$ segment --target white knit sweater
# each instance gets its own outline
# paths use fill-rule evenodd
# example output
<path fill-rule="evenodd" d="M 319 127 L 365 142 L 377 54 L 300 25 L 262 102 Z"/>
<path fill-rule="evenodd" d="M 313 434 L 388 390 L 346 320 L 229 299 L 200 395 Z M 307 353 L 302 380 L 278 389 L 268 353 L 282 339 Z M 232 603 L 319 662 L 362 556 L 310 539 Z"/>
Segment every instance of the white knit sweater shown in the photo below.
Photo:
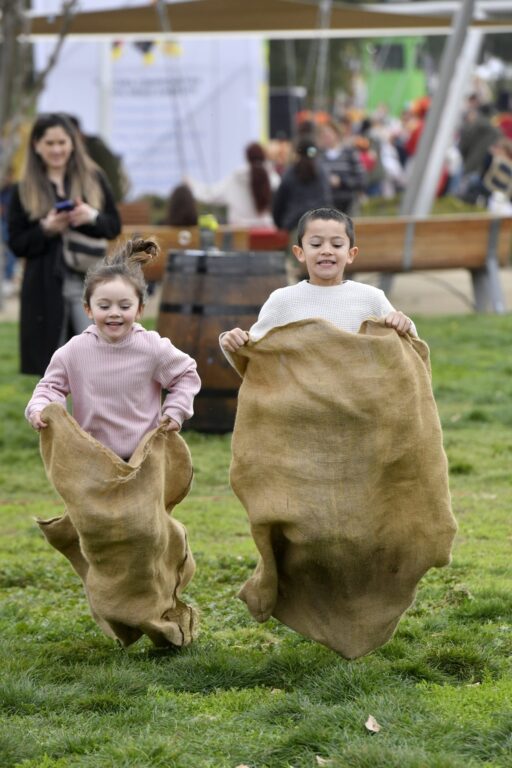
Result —
<path fill-rule="evenodd" d="M 348 280 L 339 285 L 326 287 L 314 285 L 304 280 L 294 285 L 279 289 L 273 292 L 262 307 L 257 321 L 251 328 L 249 332 L 252 341 L 257 341 L 265 335 L 273 328 L 300 320 L 318 318 L 327 320 L 346 332 L 357 333 L 362 323 L 370 317 L 380 318 L 386 315 L 394 309 L 382 290 L 369 285 Z"/>
<path fill-rule="evenodd" d="M 306 279 L 294 285 L 278 289 L 272 293 L 261 308 L 257 321 L 249 330 L 250 341 L 257 341 L 266 335 L 271 329 L 301 320 L 318 318 L 328 321 L 342 330 L 357 334 L 362 323 L 369 318 L 382 318 L 394 309 L 382 290 L 369 285 L 348 280 L 339 285 L 326 287 L 313 285 Z M 223 349 L 226 358 L 233 365 L 230 353 Z M 413 334 L 418 335 L 413 323 L 411 330 Z"/>

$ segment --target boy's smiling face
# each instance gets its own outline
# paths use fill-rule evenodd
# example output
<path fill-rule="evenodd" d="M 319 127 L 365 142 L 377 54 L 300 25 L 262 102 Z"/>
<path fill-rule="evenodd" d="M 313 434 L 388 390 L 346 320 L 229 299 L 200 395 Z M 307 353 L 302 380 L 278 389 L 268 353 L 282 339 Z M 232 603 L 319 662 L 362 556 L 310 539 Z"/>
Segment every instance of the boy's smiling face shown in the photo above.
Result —
<path fill-rule="evenodd" d="M 350 248 L 350 241 L 346 231 L 344 223 L 331 219 L 313 219 L 308 222 L 302 240 L 302 247 L 298 245 L 293 246 L 293 253 L 298 260 L 306 266 L 311 284 L 327 287 L 342 284 L 345 266 L 352 263 L 357 255 L 358 250 L 356 246 Z"/>

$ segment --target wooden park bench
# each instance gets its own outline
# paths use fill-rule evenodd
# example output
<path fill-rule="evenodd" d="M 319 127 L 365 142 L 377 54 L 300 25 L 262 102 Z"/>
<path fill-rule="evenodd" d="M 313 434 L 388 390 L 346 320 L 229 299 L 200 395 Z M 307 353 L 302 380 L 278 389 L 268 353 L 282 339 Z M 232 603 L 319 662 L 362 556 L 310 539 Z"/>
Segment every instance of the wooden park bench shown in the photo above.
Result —
<path fill-rule="evenodd" d="M 131 202 L 122 202 L 117 205 L 122 224 L 125 225 L 137 224 L 138 225 L 142 224 L 146 225 L 150 223 L 151 211 L 150 201 L 146 200 L 138 200 Z"/>
<path fill-rule="evenodd" d="M 356 238 L 359 253 L 355 263 L 347 268 L 347 273 L 377 272 L 389 275 L 424 270 L 465 269 L 470 270 L 473 287 L 475 310 L 486 311 L 490 308 L 495 312 L 502 313 L 506 310 L 498 267 L 509 265 L 511 245 L 512 217 L 503 217 L 485 214 L 431 216 L 426 218 L 398 217 L 359 218 L 355 220 Z"/>
<path fill-rule="evenodd" d="M 470 271 L 473 288 L 475 309 L 480 312 L 490 310 L 500 314 L 506 310 L 501 284 L 499 268 L 509 265 L 512 228 L 512 218 L 486 214 L 433 215 L 426 218 L 404 217 L 361 217 L 355 219 L 356 238 L 359 254 L 354 264 L 347 268 L 347 274 L 377 272 L 388 278 L 388 287 L 394 274 L 426 270 L 465 269 Z M 147 279 L 155 282 L 163 279 L 168 250 L 201 249 L 199 227 L 182 227 L 154 226 L 141 223 L 123 226 L 122 237 L 131 237 L 135 234 L 157 237 L 162 251 L 161 256 L 145 269 Z M 277 230 L 262 238 L 253 236 L 250 230 L 222 226 L 215 232 L 215 246 L 221 250 L 250 251 L 265 248 L 268 240 L 273 245 L 267 250 L 286 250 L 287 234 Z"/>

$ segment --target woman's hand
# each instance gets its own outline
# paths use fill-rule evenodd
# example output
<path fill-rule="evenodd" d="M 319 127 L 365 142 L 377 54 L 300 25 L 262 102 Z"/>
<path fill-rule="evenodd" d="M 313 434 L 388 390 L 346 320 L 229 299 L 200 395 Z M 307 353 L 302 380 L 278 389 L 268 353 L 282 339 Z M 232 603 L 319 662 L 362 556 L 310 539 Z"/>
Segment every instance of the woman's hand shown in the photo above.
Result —
<path fill-rule="evenodd" d="M 88 204 L 77 198 L 74 209 L 69 214 L 69 222 L 74 228 L 88 224 L 94 224 L 99 214 L 99 211 Z"/>
<path fill-rule="evenodd" d="M 49 235 L 56 235 L 61 234 L 69 227 L 70 221 L 70 213 L 65 211 L 59 212 L 52 208 L 44 218 L 40 220 L 40 225 L 44 232 Z"/>

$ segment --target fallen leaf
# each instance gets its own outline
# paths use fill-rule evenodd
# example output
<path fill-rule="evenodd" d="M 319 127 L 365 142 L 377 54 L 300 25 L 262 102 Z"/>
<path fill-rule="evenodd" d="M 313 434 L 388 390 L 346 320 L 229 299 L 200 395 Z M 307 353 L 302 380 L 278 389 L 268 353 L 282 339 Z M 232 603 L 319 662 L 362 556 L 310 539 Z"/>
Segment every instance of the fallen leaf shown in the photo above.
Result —
<path fill-rule="evenodd" d="M 375 718 L 371 715 L 369 715 L 367 721 L 365 722 L 365 726 L 367 730 L 373 733 L 377 733 L 381 730 L 381 726 L 380 725 Z"/>
<path fill-rule="evenodd" d="M 331 760 L 317 755 L 316 757 L 316 761 L 318 766 L 328 766 L 332 764 Z"/>

